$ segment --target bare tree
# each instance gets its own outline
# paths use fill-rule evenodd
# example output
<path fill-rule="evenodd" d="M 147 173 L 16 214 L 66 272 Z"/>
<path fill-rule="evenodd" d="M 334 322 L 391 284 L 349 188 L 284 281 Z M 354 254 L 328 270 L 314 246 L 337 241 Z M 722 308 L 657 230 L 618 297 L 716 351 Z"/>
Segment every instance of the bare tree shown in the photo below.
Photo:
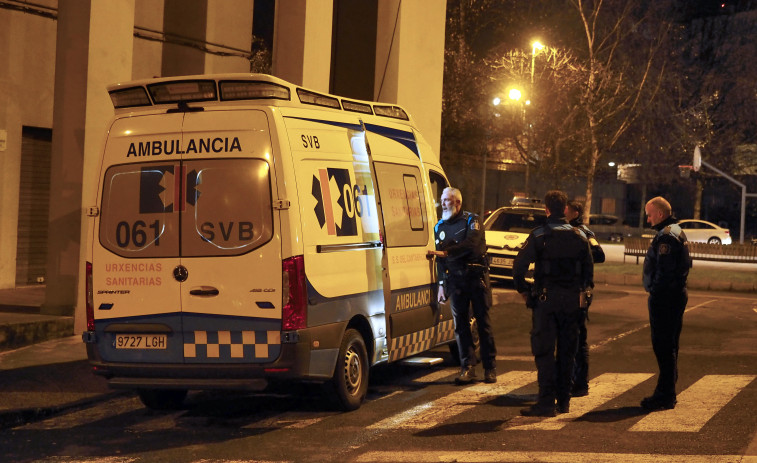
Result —
<path fill-rule="evenodd" d="M 588 141 L 586 157 L 586 205 L 584 221 L 588 219 L 592 201 L 592 191 L 599 160 L 604 154 L 609 152 L 649 103 L 656 97 L 665 67 L 656 65 L 656 60 L 669 28 L 669 24 L 655 21 L 654 10 L 637 10 L 636 2 L 628 2 L 605 0 L 569 0 L 579 14 L 585 37 L 584 57 L 588 73 L 586 82 L 582 92 L 581 104 L 586 118 Z"/>
<path fill-rule="evenodd" d="M 486 48 L 482 43 L 482 31 L 491 30 L 504 14 L 497 6 L 497 0 L 450 0 L 447 5 L 447 42 L 445 48 L 445 72 L 443 96 L 441 162 L 450 176 L 450 180 L 467 193 L 466 202 L 471 209 L 478 210 L 483 204 L 484 198 L 479 196 L 481 184 L 478 178 L 462 173 L 477 167 L 483 169 L 492 117 L 487 94 L 488 69 L 478 53 L 486 53 Z"/>

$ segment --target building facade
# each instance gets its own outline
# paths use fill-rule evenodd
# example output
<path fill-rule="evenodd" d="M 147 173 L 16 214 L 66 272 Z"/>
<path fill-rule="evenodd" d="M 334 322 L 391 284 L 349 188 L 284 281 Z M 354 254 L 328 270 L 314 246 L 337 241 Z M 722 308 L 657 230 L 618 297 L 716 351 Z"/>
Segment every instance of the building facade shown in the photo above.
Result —
<path fill-rule="evenodd" d="M 433 0 L 368 0 L 359 3 L 344 0 L 78 0 L 0 1 L 0 254 L 0 288 L 46 283 L 46 294 L 43 312 L 75 315 L 77 331 L 84 329 L 84 283 L 79 276 L 83 268 L 84 218 L 87 205 L 82 202 L 97 188 L 97 167 L 104 134 L 113 111 L 105 85 L 152 77 L 239 72 L 248 73 L 251 69 L 253 34 L 268 36 L 272 55 L 271 74 L 310 89 L 361 99 L 400 104 L 408 110 L 433 148 L 439 150 L 446 1 Z"/>

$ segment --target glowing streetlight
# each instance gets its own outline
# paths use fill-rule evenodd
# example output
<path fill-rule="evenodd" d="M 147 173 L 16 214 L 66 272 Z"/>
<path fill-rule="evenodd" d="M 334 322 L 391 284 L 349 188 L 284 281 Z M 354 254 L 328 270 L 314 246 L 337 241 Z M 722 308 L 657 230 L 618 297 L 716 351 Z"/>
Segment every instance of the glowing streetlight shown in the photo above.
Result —
<path fill-rule="evenodd" d="M 515 100 L 516 101 L 520 100 L 521 96 L 521 94 L 520 90 L 519 90 L 515 88 L 509 90 L 509 94 L 508 95 L 511 100 Z"/>
<path fill-rule="evenodd" d="M 535 57 L 537 50 L 540 50 L 544 48 L 544 45 L 539 42 L 540 41 L 535 41 L 532 45 L 532 53 L 531 74 L 531 84 L 533 84 L 534 78 L 534 73 Z"/>
<path fill-rule="evenodd" d="M 494 106 L 498 106 L 501 102 L 501 99 L 499 97 L 495 97 L 492 101 L 492 103 Z"/>

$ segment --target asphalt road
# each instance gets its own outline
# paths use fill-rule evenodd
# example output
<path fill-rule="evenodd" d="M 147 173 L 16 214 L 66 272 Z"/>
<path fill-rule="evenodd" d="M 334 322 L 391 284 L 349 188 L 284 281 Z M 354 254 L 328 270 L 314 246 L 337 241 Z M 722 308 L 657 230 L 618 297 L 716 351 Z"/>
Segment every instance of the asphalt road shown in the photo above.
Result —
<path fill-rule="evenodd" d="M 308 462 L 495 461 L 694 462 L 757 461 L 757 380 L 757 298 L 730 293 L 692 292 L 684 322 L 680 352 L 679 403 L 675 410 L 646 414 L 638 407 L 640 400 L 654 390 L 656 366 L 651 348 L 644 292 L 633 287 L 597 287 L 589 328 L 591 384 L 589 397 L 572 399 L 571 413 L 548 419 L 520 417 L 519 410 L 536 400 L 535 370 L 529 347 L 530 312 L 514 300 L 508 287 L 495 290 L 498 303 L 493 310 L 498 350 L 498 383 L 457 387 L 452 381 L 457 371 L 444 348 L 432 353 L 445 361 L 434 367 L 388 365 L 373 369 L 367 402 L 358 410 L 347 414 L 335 411 L 323 389 L 316 385 L 292 385 L 264 393 L 191 393 L 185 410 L 158 413 L 144 408 L 134 394 L 116 396 L 88 406 L 0 432 L 2 461 L 131 462 L 198 462 L 279 461 Z"/>

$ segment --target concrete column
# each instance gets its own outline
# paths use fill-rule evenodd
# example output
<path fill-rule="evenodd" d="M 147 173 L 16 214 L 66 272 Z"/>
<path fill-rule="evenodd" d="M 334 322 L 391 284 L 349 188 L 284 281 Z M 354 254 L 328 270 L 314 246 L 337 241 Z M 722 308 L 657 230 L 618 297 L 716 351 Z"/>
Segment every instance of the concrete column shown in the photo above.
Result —
<path fill-rule="evenodd" d="M 276 76 L 293 83 L 315 90 L 325 92 L 329 92 L 333 9 L 333 0 L 276 0 L 274 40 L 272 63 L 272 73 Z"/>
<path fill-rule="evenodd" d="M 106 2 L 90 0 L 61 0 L 59 4 L 57 42 L 60 46 L 56 54 L 55 97 L 53 120 L 53 134 L 49 237 L 48 248 L 47 289 L 42 312 L 60 314 L 75 314 L 76 332 L 84 329 L 84 280 L 78 278 L 83 271 L 86 249 L 88 220 L 84 217 L 83 207 L 93 205 L 99 170 L 99 158 L 108 121 L 113 115 L 112 105 L 105 88 L 108 83 L 131 80 L 135 2 L 131 0 L 113 0 Z"/>
<path fill-rule="evenodd" d="M 190 39 L 187 43 L 203 43 L 205 40 L 208 0 L 165 0 L 163 30 L 166 35 L 170 36 L 172 40 L 163 44 L 162 69 L 161 76 L 165 77 L 174 76 L 203 74 L 205 67 L 205 54 L 202 50 L 175 42 L 186 38 Z"/>
<path fill-rule="evenodd" d="M 19 197 L 19 186 L 22 151 L 22 126 L 52 128 L 52 119 L 54 70 L 56 21 L 51 18 L 43 17 L 3 8 L 0 12 L 0 257 L 0 289 L 15 287 Z"/>
<path fill-rule="evenodd" d="M 15 287 L 19 198 L 19 188 L 21 160 L 22 123 L 19 112 L 19 101 L 12 96 L 23 90 L 19 80 L 19 64 L 20 57 L 16 55 L 22 50 L 24 45 L 13 38 L 23 36 L 21 29 L 23 24 L 16 15 L 12 15 L 6 12 L 0 15 L 0 88 L 4 89 L 0 94 L 0 257 L 0 289 Z"/>
<path fill-rule="evenodd" d="M 436 0 L 417 0 L 400 2 L 399 0 L 381 0 L 378 6 L 378 26 L 376 52 L 375 101 L 401 104 L 411 115 L 426 139 L 438 155 L 440 145 L 446 9 L 446 1 Z"/>
<path fill-rule="evenodd" d="M 207 54 L 205 60 L 205 73 L 209 74 L 224 73 L 245 73 L 250 72 L 250 61 L 244 54 L 250 55 L 252 39 L 253 11 L 253 0 L 219 0 L 208 2 L 206 33 L 206 39 L 209 43 L 208 48 L 213 51 L 217 48 L 210 44 L 218 44 L 232 49 L 221 50 L 233 55 L 226 56 Z"/>
<path fill-rule="evenodd" d="M 163 42 L 135 37 L 133 48 L 133 58 L 132 79 L 137 80 L 161 76 L 162 70 L 162 64 Z M 164 19 L 164 3 L 153 0 L 135 0 L 135 17 L 134 21 L 135 33 L 144 35 L 146 37 L 157 37 L 163 29 Z"/>

